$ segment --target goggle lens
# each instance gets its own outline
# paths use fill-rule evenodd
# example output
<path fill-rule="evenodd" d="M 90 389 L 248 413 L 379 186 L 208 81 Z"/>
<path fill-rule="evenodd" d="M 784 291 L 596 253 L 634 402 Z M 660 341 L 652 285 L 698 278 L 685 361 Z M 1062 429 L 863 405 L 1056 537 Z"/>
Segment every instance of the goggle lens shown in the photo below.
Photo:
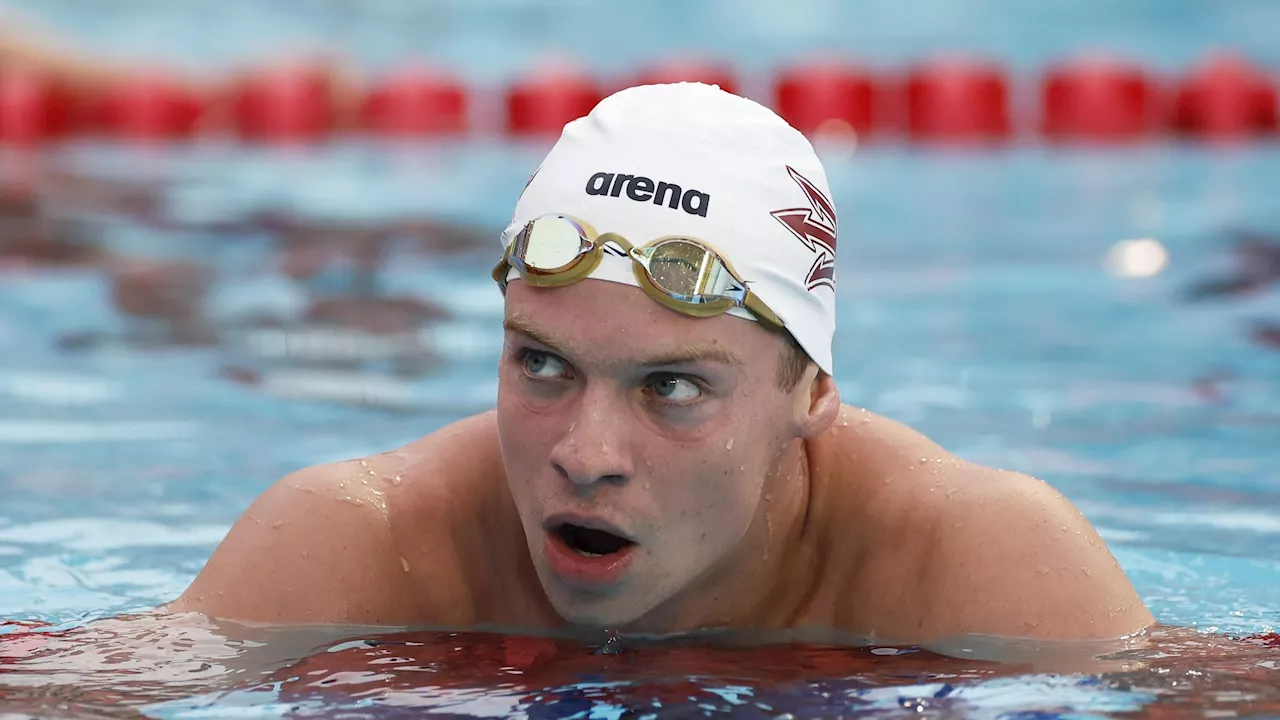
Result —
<path fill-rule="evenodd" d="M 521 260 L 528 268 L 541 272 L 553 272 L 569 266 L 584 253 L 584 231 L 572 220 L 562 217 L 545 217 L 535 220 L 528 225 L 516 242 L 520 244 L 513 255 Z"/>
<path fill-rule="evenodd" d="M 735 282 L 722 261 L 707 248 L 693 241 L 681 239 L 666 240 L 654 247 L 649 255 L 648 270 L 653 283 L 664 291 L 692 302 L 710 302 L 724 298 L 726 289 Z"/>

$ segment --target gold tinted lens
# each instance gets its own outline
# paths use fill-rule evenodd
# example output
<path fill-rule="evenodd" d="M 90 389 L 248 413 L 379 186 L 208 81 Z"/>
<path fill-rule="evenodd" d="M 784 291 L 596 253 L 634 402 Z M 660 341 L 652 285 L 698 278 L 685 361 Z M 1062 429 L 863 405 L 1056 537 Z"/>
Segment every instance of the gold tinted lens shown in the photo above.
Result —
<path fill-rule="evenodd" d="M 672 240 L 663 243 L 654 248 L 649 260 L 649 272 L 655 285 L 665 292 L 693 300 L 702 293 L 704 276 L 710 263 L 719 263 L 707 250 L 697 244 L 682 240 Z"/>
<path fill-rule="evenodd" d="M 533 221 L 529 227 L 523 250 L 523 261 L 528 268 L 545 272 L 555 271 L 569 265 L 583 253 L 584 240 L 581 228 L 571 220 L 561 217 L 543 217 Z"/>

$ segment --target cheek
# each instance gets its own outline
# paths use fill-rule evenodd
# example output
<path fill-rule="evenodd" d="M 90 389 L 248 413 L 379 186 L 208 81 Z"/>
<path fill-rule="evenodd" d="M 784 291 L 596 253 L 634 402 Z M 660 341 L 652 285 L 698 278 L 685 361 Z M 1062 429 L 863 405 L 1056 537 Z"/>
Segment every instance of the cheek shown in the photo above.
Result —
<path fill-rule="evenodd" d="M 688 529 L 685 541 L 711 536 L 714 527 L 718 536 L 725 528 L 745 528 L 753 516 L 760 500 L 765 469 L 762 460 L 751 450 L 749 441 L 736 441 L 727 450 L 728 440 L 717 438 L 702 447 L 681 452 L 669 448 L 648 464 L 653 477 L 663 478 L 664 491 L 660 500 L 662 516 L 673 519 L 678 526 Z"/>
<path fill-rule="evenodd" d="M 499 441 L 503 458 L 509 477 L 514 478 L 524 476 L 541 466 L 539 460 L 545 460 L 553 443 L 552 423 L 546 418 L 531 412 L 521 400 L 518 388 L 507 386 L 500 380 L 496 408 Z"/>
<path fill-rule="evenodd" d="M 718 502 L 725 512 L 736 516 L 752 516 L 765 493 L 769 475 L 776 471 L 778 457 L 787 444 L 784 438 L 775 431 L 769 418 L 754 417 L 735 424 L 731 431 L 717 438 L 717 443 L 711 450 L 707 464 L 708 477 L 706 485 L 709 502 Z"/>

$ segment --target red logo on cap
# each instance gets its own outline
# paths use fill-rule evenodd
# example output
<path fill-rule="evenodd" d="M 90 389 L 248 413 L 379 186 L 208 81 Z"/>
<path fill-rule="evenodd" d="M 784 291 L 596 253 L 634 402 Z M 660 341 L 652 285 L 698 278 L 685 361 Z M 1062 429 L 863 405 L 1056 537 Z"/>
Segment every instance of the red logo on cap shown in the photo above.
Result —
<path fill-rule="evenodd" d="M 836 230 L 836 215 L 833 203 L 810 181 L 788 165 L 787 170 L 794 181 L 800 186 L 808 200 L 809 207 L 776 210 L 770 213 L 810 250 L 818 254 L 807 276 L 807 289 L 812 290 L 820 286 L 834 287 L 835 256 L 837 239 Z"/>

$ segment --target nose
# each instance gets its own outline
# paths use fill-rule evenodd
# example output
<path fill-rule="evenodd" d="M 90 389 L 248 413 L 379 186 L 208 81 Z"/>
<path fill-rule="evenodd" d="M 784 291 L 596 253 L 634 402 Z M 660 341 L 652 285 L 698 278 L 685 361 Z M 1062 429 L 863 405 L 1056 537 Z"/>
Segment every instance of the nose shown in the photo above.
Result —
<path fill-rule="evenodd" d="M 610 397 L 611 393 L 607 387 L 593 387 L 589 385 L 580 397 L 576 413 L 563 437 L 556 443 L 550 454 L 550 462 L 557 472 L 580 489 L 588 489 L 600 483 L 623 483 L 633 475 L 634 467 L 627 449 L 626 434 L 628 415 L 622 401 Z"/>

